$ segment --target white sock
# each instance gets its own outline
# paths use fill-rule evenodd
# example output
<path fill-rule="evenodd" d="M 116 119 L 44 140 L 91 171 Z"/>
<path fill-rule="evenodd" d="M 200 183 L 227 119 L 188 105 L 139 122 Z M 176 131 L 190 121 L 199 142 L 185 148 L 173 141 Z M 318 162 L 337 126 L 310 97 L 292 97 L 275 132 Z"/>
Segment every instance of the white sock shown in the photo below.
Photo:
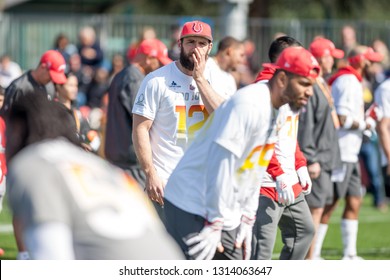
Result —
<path fill-rule="evenodd" d="M 313 258 L 317 258 L 321 257 L 321 252 L 324 240 L 328 229 L 328 225 L 326 224 L 322 224 L 320 223 L 318 227 L 316 236 L 316 240 L 313 252 Z"/>
<path fill-rule="evenodd" d="M 357 254 L 357 250 L 356 246 L 358 230 L 358 220 L 344 219 L 343 219 L 341 223 L 341 227 L 343 246 L 344 250 L 343 252 L 344 256 L 356 256 Z"/>

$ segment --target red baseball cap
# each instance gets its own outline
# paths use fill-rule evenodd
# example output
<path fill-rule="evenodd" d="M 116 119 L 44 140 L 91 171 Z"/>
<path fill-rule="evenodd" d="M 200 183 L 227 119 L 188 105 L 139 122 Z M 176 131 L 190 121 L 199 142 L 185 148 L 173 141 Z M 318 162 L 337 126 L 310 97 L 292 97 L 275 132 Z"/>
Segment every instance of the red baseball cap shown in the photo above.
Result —
<path fill-rule="evenodd" d="M 203 37 L 211 41 L 213 40 L 212 35 L 211 26 L 206 23 L 199 21 L 192 21 L 190 22 L 186 22 L 182 28 L 180 39 L 191 36 L 196 36 Z"/>
<path fill-rule="evenodd" d="M 310 78 L 317 78 L 320 72 L 320 67 L 317 61 L 311 53 L 302 47 L 289 47 L 284 49 L 278 58 L 275 64 L 275 69 L 281 69 L 294 74 Z"/>
<path fill-rule="evenodd" d="M 348 60 L 350 63 L 354 63 L 354 62 L 359 60 L 362 58 L 364 58 L 372 62 L 378 62 L 382 61 L 383 57 L 383 55 L 379 53 L 374 51 L 373 48 L 365 46 L 358 46 L 352 50 L 349 54 Z"/>
<path fill-rule="evenodd" d="M 160 62 L 164 65 L 171 63 L 172 61 L 168 56 L 168 50 L 164 43 L 157 39 L 147 39 L 142 41 L 137 50 L 137 53 L 142 53 L 148 56 L 156 57 Z"/>
<path fill-rule="evenodd" d="M 325 38 L 318 38 L 311 43 L 309 49 L 311 53 L 312 53 L 314 57 L 321 57 L 326 55 L 330 55 L 335 58 L 339 59 L 344 57 L 344 51 L 340 49 L 336 49 L 336 48 L 333 42 Z"/>
<path fill-rule="evenodd" d="M 55 50 L 47 50 L 42 56 L 40 60 L 41 65 L 42 64 L 46 64 L 49 71 L 50 76 L 53 83 L 60 84 L 64 84 L 67 80 L 66 76 L 65 75 L 66 63 L 64 58 L 61 53 Z"/>

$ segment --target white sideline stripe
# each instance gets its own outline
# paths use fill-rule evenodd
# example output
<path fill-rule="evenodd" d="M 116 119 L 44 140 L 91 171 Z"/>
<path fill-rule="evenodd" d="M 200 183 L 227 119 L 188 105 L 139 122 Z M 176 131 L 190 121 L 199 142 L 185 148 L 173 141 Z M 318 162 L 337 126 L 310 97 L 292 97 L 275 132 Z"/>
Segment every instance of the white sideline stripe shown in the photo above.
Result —
<path fill-rule="evenodd" d="M 5 225 L 0 225 L 0 233 L 11 233 L 13 232 L 13 228 L 12 224 L 7 224 Z"/>
<path fill-rule="evenodd" d="M 390 219 L 388 215 L 373 215 L 367 216 L 363 214 L 361 214 L 358 219 L 359 223 L 368 223 L 366 224 L 381 222 L 386 222 L 386 223 L 390 222 Z M 331 219 L 330 224 L 338 224 L 340 223 L 342 218 L 340 217 L 336 219 Z"/>
<path fill-rule="evenodd" d="M 390 247 L 384 247 L 380 248 L 373 248 L 357 249 L 358 253 L 358 255 L 367 254 L 375 254 L 380 253 L 382 254 L 387 253 L 385 254 L 390 253 Z M 333 256 L 338 255 L 342 256 L 342 249 L 338 250 L 332 249 L 324 249 L 321 251 L 321 255 L 329 255 Z M 272 259 L 278 259 L 280 255 L 280 253 L 273 253 L 272 255 Z"/>

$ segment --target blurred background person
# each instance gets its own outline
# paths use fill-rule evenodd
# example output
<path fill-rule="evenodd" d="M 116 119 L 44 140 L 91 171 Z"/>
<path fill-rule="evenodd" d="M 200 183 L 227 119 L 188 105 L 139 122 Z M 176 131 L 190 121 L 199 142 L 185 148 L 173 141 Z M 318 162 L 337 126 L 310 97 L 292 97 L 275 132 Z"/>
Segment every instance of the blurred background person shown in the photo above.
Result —
<path fill-rule="evenodd" d="M 377 130 L 380 142 L 380 147 L 381 163 L 385 194 L 386 199 L 384 201 L 386 204 L 390 198 L 390 78 L 388 78 L 383 82 L 382 82 L 376 90 L 374 95 L 376 107 L 374 111 L 377 117 L 378 122 L 377 126 Z"/>
<path fill-rule="evenodd" d="M 22 70 L 20 66 L 16 62 L 12 61 L 10 56 L 6 54 L 0 57 L 0 86 L 4 88 L 4 89 L 8 87 L 12 81 L 21 76 L 22 74 Z"/>
<path fill-rule="evenodd" d="M 313 40 L 309 47 L 310 52 L 317 60 L 320 66 L 321 71 L 313 88 L 314 93 L 302 110 L 299 117 L 298 140 L 301 149 L 307 160 L 309 174 L 313 184 L 311 193 L 305 196 L 305 198 L 309 206 L 316 232 L 309 250 L 305 259 L 319 259 L 320 252 L 315 251 L 315 247 L 317 235 L 324 239 L 323 229 L 319 228 L 320 220 L 326 204 L 331 204 L 333 197 L 333 183 L 331 179 L 332 170 L 341 165 L 340 151 L 336 129 L 340 126 L 330 89 L 327 83 L 326 79 L 332 72 L 335 58 L 339 59 L 344 57 L 344 53 L 341 49 L 336 49 L 333 42 L 325 38 L 318 38 Z"/>
<path fill-rule="evenodd" d="M 166 47 L 162 42 L 157 39 L 145 39 L 139 46 L 136 54 L 129 66 L 125 68 L 115 76 L 108 91 L 108 101 L 107 120 L 105 138 L 105 156 L 107 160 L 131 174 L 144 189 L 145 185 L 145 176 L 140 166 L 135 153 L 132 138 L 133 117 L 132 110 L 138 90 L 145 75 L 172 61 L 167 57 Z"/>
<path fill-rule="evenodd" d="M 67 65 L 66 72 L 69 72 L 69 62 L 70 56 L 78 51 L 76 46 L 70 43 L 70 41 L 67 35 L 63 33 L 59 33 L 55 39 L 54 44 L 54 50 L 56 50 L 60 52 L 63 56 Z"/>
<path fill-rule="evenodd" d="M 64 85 L 56 84 L 56 88 L 58 101 L 66 107 L 70 111 L 74 118 L 79 136 L 81 141 L 83 145 L 87 150 L 96 152 L 99 148 L 100 144 L 100 138 L 97 132 L 91 129 L 88 121 L 77 108 L 75 105 L 75 101 L 77 96 L 78 90 L 78 82 L 77 78 L 72 72 L 67 75 L 67 81 Z"/>
<path fill-rule="evenodd" d="M 171 37 L 170 42 L 168 46 L 168 57 L 173 60 L 178 60 L 180 56 L 180 49 L 178 45 L 178 42 L 180 38 L 181 28 L 182 27 L 178 24 L 173 24 L 171 27 Z"/>
<path fill-rule="evenodd" d="M 55 96 L 55 91 L 54 84 L 64 84 L 66 81 L 66 77 L 64 73 L 66 66 L 64 58 L 58 51 L 52 50 L 48 50 L 41 56 L 40 61 L 37 67 L 24 73 L 22 76 L 13 81 L 5 91 L 4 103 L 0 111 L 1 116 L 5 118 L 15 102 L 21 97 L 31 93 L 35 96 L 42 96 L 47 99 L 53 100 Z M 29 256 L 23 243 L 21 233 L 20 222 L 17 218 L 13 217 L 13 221 L 14 233 L 18 250 L 17 259 L 29 259 Z"/>
<path fill-rule="evenodd" d="M 156 32 L 154 28 L 150 26 L 144 26 L 140 32 L 137 41 L 133 43 L 129 46 L 127 51 L 126 54 L 127 59 L 131 62 L 133 60 L 137 53 L 137 50 L 142 41 L 148 39 L 156 39 L 157 37 Z"/>
<path fill-rule="evenodd" d="M 330 78 L 329 82 L 340 124 L 340 128 L 338 131 L 338 136 L 341 154 L 342 166 L 339 170 L 340 180 L 335 183 L 333 200 L 331 204 L 326 205 L 320 223 L 325 235 L 330 218 L 337 206 L 340 199 L 345 199 L 345 203 L 341 223 L 341 230 L 343 246 L 343 260 L 362 260 L 357 254 L 358 218 L 363 195 L 360 169 L 358 156 L 362 144 L 363 136 L 363 132 L 367 130 L 373 130 L 375 124 L 364 116 L 363 81 L 363 77 L 365 73 L 365 69 L 369 66 L 371 62 L 377 62 L 381 60 L 382 56 L 366 46 L 358 46 L 348 53 L 348 59 L 349 65 L 339 69 L 337 73 Z M 316 247 L 321 249 L 323 240 L 317 237 Z"/>
<path fill-rule="evenodd" d="M 6 192 L 6 178 L 7 170 L 5 152 L 6 141 L 5 130 L 5 124 L 4 120 L 0 115 L 0 214 L 3 208 L 3 200 L 5 196 Z M 0 86 L 0 109 L 3 105 L 5 90 L 4 88 Z M 0 249 L 3 253 L 4 255 L 4 251 L 1 247 Z"/>
<path fill-rule="evenodd" d="M 59 84 L 64 84 L 66 81 L 65 71 L 66 65 L 65 60 L 59 52 L 54 50 L 48 50 L 41 56 L 40 61 L 37 67 L 24 73 L 24 74 L 12 82 L 6 90 L 4 100 L 4 104 L 0 111 L 3 116 L 6 112 L 19 97 L 24 95 L 28 92 L 32 92 L 46 96 L 48 99 L 53 100 L 55 95 L 54 83 Z"/>
<path fill-rule="evenodd" d="M 218 79 L 224 82 L 217 85 L 219 86 L 214 87 L 214 90 L 220 94 L 224 95 L 229 96 L 233 95 L 237 90 L 237 84 L 232 72 L 236 72 L 241 65 L 245 63 L 246 56 L 243 42 L 238 40 L 231 36 L 226 36 L 221 39 L 218 44 L 217 49 L 215 56 L 209 57 L 207 60 L 206 64 L 213 73 L 213 79 Z M 214 81 L 208 81 L 212 83 Z"/>

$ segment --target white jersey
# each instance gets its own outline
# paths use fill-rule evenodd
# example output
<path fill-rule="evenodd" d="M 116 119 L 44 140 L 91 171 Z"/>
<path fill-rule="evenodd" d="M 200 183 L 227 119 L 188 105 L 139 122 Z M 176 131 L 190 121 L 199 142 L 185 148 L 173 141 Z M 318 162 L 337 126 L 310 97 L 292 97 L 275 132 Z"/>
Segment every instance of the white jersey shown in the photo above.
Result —
<path fill-rule="evenodd" d="M 337 114 L 347 116 L 358 122 L 363 121 L 365 117 L 364 114 L 363 88 L 361 83 L 354 74 L 344 74 L 337 78 L 331 86 L 333 99 Z M 345 162 L 358 162 L 358 155 L 361 147 L 363 132 L 358 130 L 347 130 L 340 127 L 338 133 L 341 156 L 341 160 Z"/>
<path fill-rule="evenodd" d="M 278 129 L 278 136 L 277 141 L 275 147 L 275 155 L 284 173 L 288 175 L 292 184 L 300 182 L 295 169 L 297 137 L 299 116 L 299 112 L 293 112 L 288 104 L 286 104 L 279 108 L 279 112 L 277 121 Z M 266 172 L 262 182 L 261 186 L 268 187 L 276 187 L 276 184 L 272 176 L 267 172 Z"/>
<path fill-rule="evenodd" d="M 223 219 L 225 231 L 236 228 L 239 224 L 242 213 L 253 217 L 256 213 L 261 180 L 272 156 L 276 139 L 275 122 L 278 111 L 273 109 L 270 98 L 270 92 L 267 84 L 257 82 L 241 89 L 230 99 L 218 108 L 211 116 L 194 142 L 189 148 L 168 181 L 165 191 L 165 198 L 177 207 L 187 212 L 201 216 L 209 221 Z M 220 157 L 221 163 L 214 160 Z M 226 165 L 222 166 L 221 162 Z"/>
<path fill-rule="evenodd" d="M 381 118 L 390 118 L 390 79 L 388 79 L 381 83 L 380 85 L 376 90 L 374 95 L 376 106 L 377 104 L 378 112 L 378 120 L 381 120 Z M 382 147 L 380 147 L 381 153 L 381 165 L 385 167 L 388 163 Z"/>
<path fill-rule="evenodd" d="M 166 182 L 186 149 L 200 129 L 206 121 L 209 115 L 203 103 L 198 89 L 193 77 L 185 74 L 180 71 L 174 62 L 173 62 L 147 75 L 141 85 L 136 98 L 133 109 L 133 113 L 147 118 L 154 121 L 150 131 L 150 139 L 152 151 L 153 162 L 161 179 Z M 209 81 L 213 80 L 212 86 L 214 87 L 214 83 L 224 83 L 224 81 L 215 81 L 211 78 L 212 74 L 206 66 L 204 76 Z"/>
<path fill-rule="evenodd" d="M 209 82 L 213 85 L 213 89 L 219 94 L 227 99 L 228 98 L 234 94 L 237 90 L 237 85 L 235 80 L 232 74 L 229 73 L 220 68 L 219 66 L 213 58 L 208 58 L 207 63 L 206 61 L 206 66 L 212 74 L 211 75 L 211 79 Z M 220 82 L 223 81 L 222 83 Z"/>
<path fill-rule="evenodd" d="M 180 258 L 178 248 L 167 234 L 149 202 L 134 179 L 130 178 L 123 172 L 102 159 L 75 146 L 64 139 L 44 141 L 27 147 L 20 152 L 10 163 L 8 180 L 10 205 L 15 215 L 23 221 L 24 233 L 49 224 L 61 224 L 70 230 L 72 234 L 68 246 L 69 250 L 74 252 L 74 259 L 175 259 Z M 44 241 L 47 247 L 56 248 L 61 241 L 60 248 L 69 240 L 56 239 Z M 36 258 L 34 248 L 41 256 L 47 256 L 39 246 L 32 246 L 32 256 Z M 44 232 L 37 230 L 38 234 L 44 235 Z"/>

